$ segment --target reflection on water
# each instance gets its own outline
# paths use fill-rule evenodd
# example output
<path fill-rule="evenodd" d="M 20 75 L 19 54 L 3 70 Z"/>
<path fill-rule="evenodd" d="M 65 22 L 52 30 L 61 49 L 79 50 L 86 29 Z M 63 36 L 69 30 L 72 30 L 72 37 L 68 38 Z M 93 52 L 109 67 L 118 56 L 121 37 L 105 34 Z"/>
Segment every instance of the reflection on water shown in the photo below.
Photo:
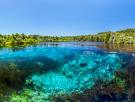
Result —
<path fill-rule="evenodd" d="M 116 51 L 121 52 L 135 52 L 135 46 L 133 45 L 126 45 L 112 44 L 101 44 L 103 45 L 98 45 L 96 46 L 102 49 L 104 49 L 108 51 L 115 51 L 118 52 Z"/>
<path fill-rule="evenodd" d="M 129 68 L 130 70 L 134 68 L 135 57 L 134 56 L 134 48 L 130 46 L 127 47 L 133 49 L 126 49 L 127 45 L 123 46 L 109 45 L 104 45 L 100 42 L 96 43 L 86 42 L 69 42 L 60 42 L 58 43 L 44 43 L 31 46 L 24 47 L 2 48 L 0 50 L 0 92 L 1 96 L 0 97 L 1 101 L 5 100 L 7 101 L 11 100 L 11 102 L 34 102 L 57 101 L 63 100 L 67 101 L 66 97 L 69 97 L 69 100 L 73 98 L 74 102 L 76 98 L 74 97 L 75 93 L 83 96 L 83 93 L 86 94 L 85 90 L 89 90 L 89 94 L 91 93 L 91 89 L 95 89 L 94 90 L 92 95 L 96 94 L 96 88 L 99 88 L 100 85 L 104 84 L 104 82 L 108 85 L 113 89 L 120 87 L 124 89 L 127 81 L 129 80 L 125 79 L 123 71 L 127 72 L 130 75 L 127 70 Z M 89 98 L 85 96 L 78 100 L 84 101 L 80 99 L 86 98 L 85 101 L 88 99 L 96 96 L 89 96 Z M 100 102 L 105 99 L 103 99 L 98 96 L 103 95 L 101 93 L 97 96 Z M 116 72 L 120 70 L 123 74 L 122 73 L 122 78 L 120 72 L 117 76 Z M 109 83 L 115 82 L 115 88 Z M 97 83 L 100 79 L 101 83 Z M 131 53 L 125 53 L 129 51 Z M 108 93 L 112 91 L 110 90 Z M 64 95 L 64 97 L 61 96 Z M 128 76 L 131 77 L 133 76 Z"/>

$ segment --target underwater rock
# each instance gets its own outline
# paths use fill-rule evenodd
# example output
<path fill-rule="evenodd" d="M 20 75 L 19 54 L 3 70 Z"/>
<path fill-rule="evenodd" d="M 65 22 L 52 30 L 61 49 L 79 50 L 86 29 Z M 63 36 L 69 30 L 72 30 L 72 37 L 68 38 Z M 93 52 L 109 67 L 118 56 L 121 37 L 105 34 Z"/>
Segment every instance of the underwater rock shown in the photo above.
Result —
<path fill-rule="evenodd" d="M 89 53 L 91 54 L 83 55 L 76 55 L 75 59 L 72 60 L 67 63 L 57 71 L 52 71 L 48 73 L 40 74 L 33 74 L 30 78 L 26 79 L 28 80 L 33 84 L 33 88 L 36 90 L 41 90 L 39 91 L 43 92 L 49 96 L 51 95 L 51 96 L 55 94 L 66 93 L 70 94 L 74 92 L 81 92 L 88 88 L 90 88 L 94 85 L 96 80 L 99 79 L 106 80 L 110 80 L 113 78 L 114 72 L 117 69 L 121 67 L 121 61 L 120 57 L 116 54 L 106 54 L 102 55 L 94 53 Z"/>
<path fill-rule="evenodd" d="M 55 102 L 60 102 L 58 101 L 65 102 L 97 102 L 135 102 L 135 65 L 134 68 L 131 64 L 131 66 L 129 66 L 123 70 L 123 68 L 121 68 L 115 71 L 114 79 L 113 77 L 112 80 L 108 81 L 104 80 L 97 80 L 93 86 L 94 87 L 88 88 L 87 88 L 81 93 L 75 92 L 71 94 L 54 94 L 56 95 L 52 96 L 52 100 Z"/>

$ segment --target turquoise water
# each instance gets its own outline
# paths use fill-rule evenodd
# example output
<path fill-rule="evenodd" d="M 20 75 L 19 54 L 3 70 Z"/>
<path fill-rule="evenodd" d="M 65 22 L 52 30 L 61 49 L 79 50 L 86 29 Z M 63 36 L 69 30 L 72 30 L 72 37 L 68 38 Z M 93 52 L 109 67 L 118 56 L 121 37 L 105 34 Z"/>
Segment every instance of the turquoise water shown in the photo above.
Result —
<path fill-rule="evenodd" d="M 25 83 L 24 87 L 28 87 L 27 88 L 32 90 L 31 93 L 31 99 L 35 102 L 40 101 L 40 102 L 44 101 L 41 99 L 48 100 L 52 96 L 58 94 L 65 94 L 63 93 L 70 94 L 76 92 L 80 93 L 84 91 L 85 89 L 90 88 L 95 84 L 95 81 L 100 79 L 108 81 L 113 79 L 114 77 L 114 72 L 119 69 L 125 64 L 129 63 L 131 61 L 130 60 L 134 59 L 134 54 L 130 53 L 118 52 L 109 52 L 96 46 L 97 44 L 98 46 L 102 43 L 53 43 L 54 44 L 50 43 L 46 44 L 40 44 L 26 47 L 22 48 L 1 48 L 0 51 L 0 62 L 1 66 L 5 64 L 6 65 L 10 65 L 20 70 L 21 71 L 28 72 L 24 82 Z M 38 93 L 38 98 L 37 96 Z"/>

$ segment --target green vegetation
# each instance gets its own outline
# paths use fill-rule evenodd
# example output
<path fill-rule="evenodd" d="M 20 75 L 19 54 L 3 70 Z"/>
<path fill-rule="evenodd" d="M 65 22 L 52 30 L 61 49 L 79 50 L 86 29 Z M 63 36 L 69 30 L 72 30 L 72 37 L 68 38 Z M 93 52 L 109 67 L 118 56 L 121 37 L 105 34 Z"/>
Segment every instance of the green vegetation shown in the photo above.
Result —
<path fill-rule="evenodd" d="M 31 44 L 35 43 L 39 41 L 38 37 L 35 36 L 37 35 L 29 35 L 21 34 L 15 33 L 17 34 L 7 35 L 0 35 L 0 44 L 1 46 L 14 45 L 18 45 L 27 44 Z"/>
<path fill-rule="evenodd" d="M 73 39 L 73 41 L 91 41 L 102 42 L 106 43 L 119 44 L 135 44 L 135 29 L 125 29 L 127 30 L 123 30 L 114 32 L 108 31 L 110 32 L 102 32 L 95 35 L 88 35 L 76 36 L 72 37 Z"/>
<path fill-rule="evenodd" d="M 61 42 L 78 41 L 84 41 L 99 42 L 120 44 L 135 44 L 135 29 L 125 29 L 127 30 L 123 30 L 114 32 L 108 31 L 110 32 L 103 32 L 93 35 L 90 34 L 90 35 L 71 36 L 59 36 L 61 37 L 55 36 L 47 36 L 33 35 L 17 34 L 19 33 L 8 35 L 4 35 L 0 34 L 0 46 L 18 45 L 32 44 L 40 42 Z"/>
<path fill-rule="evenodd" d="M 54 37 L 49 37 L 45 36 L 43 41 L 52 41 L 56 42 L 65 41 L 63 42 L 72 41 L 85 41 L 98 42 L 102 42 L 112 44 L 135 44 L 135 29 L 125 29 L 127 30 L 123 30 L 114 32 L 108 31 L 110 32 L 101 32 L 94 35 L 91 34 L 87 35 L 74 36 L 70 36 L 56 37 L 58 36 Z"/>
<path fill-rule="evenodd" d="M 0 78 L 1 76 L 0 81 L 0 102 L 2 102 L 6 100 L 6 102 L 8 102 L 8 95 L 16 91 L 17 90 L 21 89 L 22 87 L 23 89 L 26 73 L 23 71 L 19 71 L 21 70 L 17 69 L 17 65 L 13 63 L 7 64 L 1 63 L 0 61 Z"/>

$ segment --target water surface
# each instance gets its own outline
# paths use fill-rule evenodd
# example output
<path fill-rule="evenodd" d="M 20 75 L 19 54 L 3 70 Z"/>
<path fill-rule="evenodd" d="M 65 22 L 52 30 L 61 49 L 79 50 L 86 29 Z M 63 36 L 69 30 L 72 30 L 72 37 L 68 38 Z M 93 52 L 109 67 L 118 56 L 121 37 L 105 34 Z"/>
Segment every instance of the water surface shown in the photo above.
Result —
<path fill-rule="evenodd" d="M 31 46 L 14 48 L 1 48 L 0 51 L 0 61 L 1 69 L 5 68 L 6 66 L 11 70 L 16 70 L 10 73 L 21 73 L 22 76 L 16 76 L 20 79 L 16 80 L 11 79 L 11 76 L 6 78 L 7 82 L 6 81 L 8 87 L 13 88 L 19 92 L 23 90 L 29 90 L 28 93 L 30 93 L 31 97 L 30 101 L 39 102 L 49 101 L 51 96 L 58 94 L 69 94 L 69 95 L 75 92 L 80 93 L 87 89 L 88 88 L 92 88 L 95 83 L 95 81 L 100 79 L 103 80 L 108 81 L 112 80 L 115 76 L 114 75 L 115 71 L 125 67 L 132 63 L 134 63 L 134 51 L 130 52 L 122 50 L 123 51 L 109 49 L 99 42 L 97 43 L 85 42 L 72 42 L 68 43 L 63 42 L 59 43 L 44 43 Z M 2 75 L 2 71 L 4 70 L 1 70 L 1 77 Z M 16 84 L 11 84 L 15 82 Z M 12 78 L 16 78 L 15 76 Z M 38 93 L 38 98 L 37 96 Z"/>

